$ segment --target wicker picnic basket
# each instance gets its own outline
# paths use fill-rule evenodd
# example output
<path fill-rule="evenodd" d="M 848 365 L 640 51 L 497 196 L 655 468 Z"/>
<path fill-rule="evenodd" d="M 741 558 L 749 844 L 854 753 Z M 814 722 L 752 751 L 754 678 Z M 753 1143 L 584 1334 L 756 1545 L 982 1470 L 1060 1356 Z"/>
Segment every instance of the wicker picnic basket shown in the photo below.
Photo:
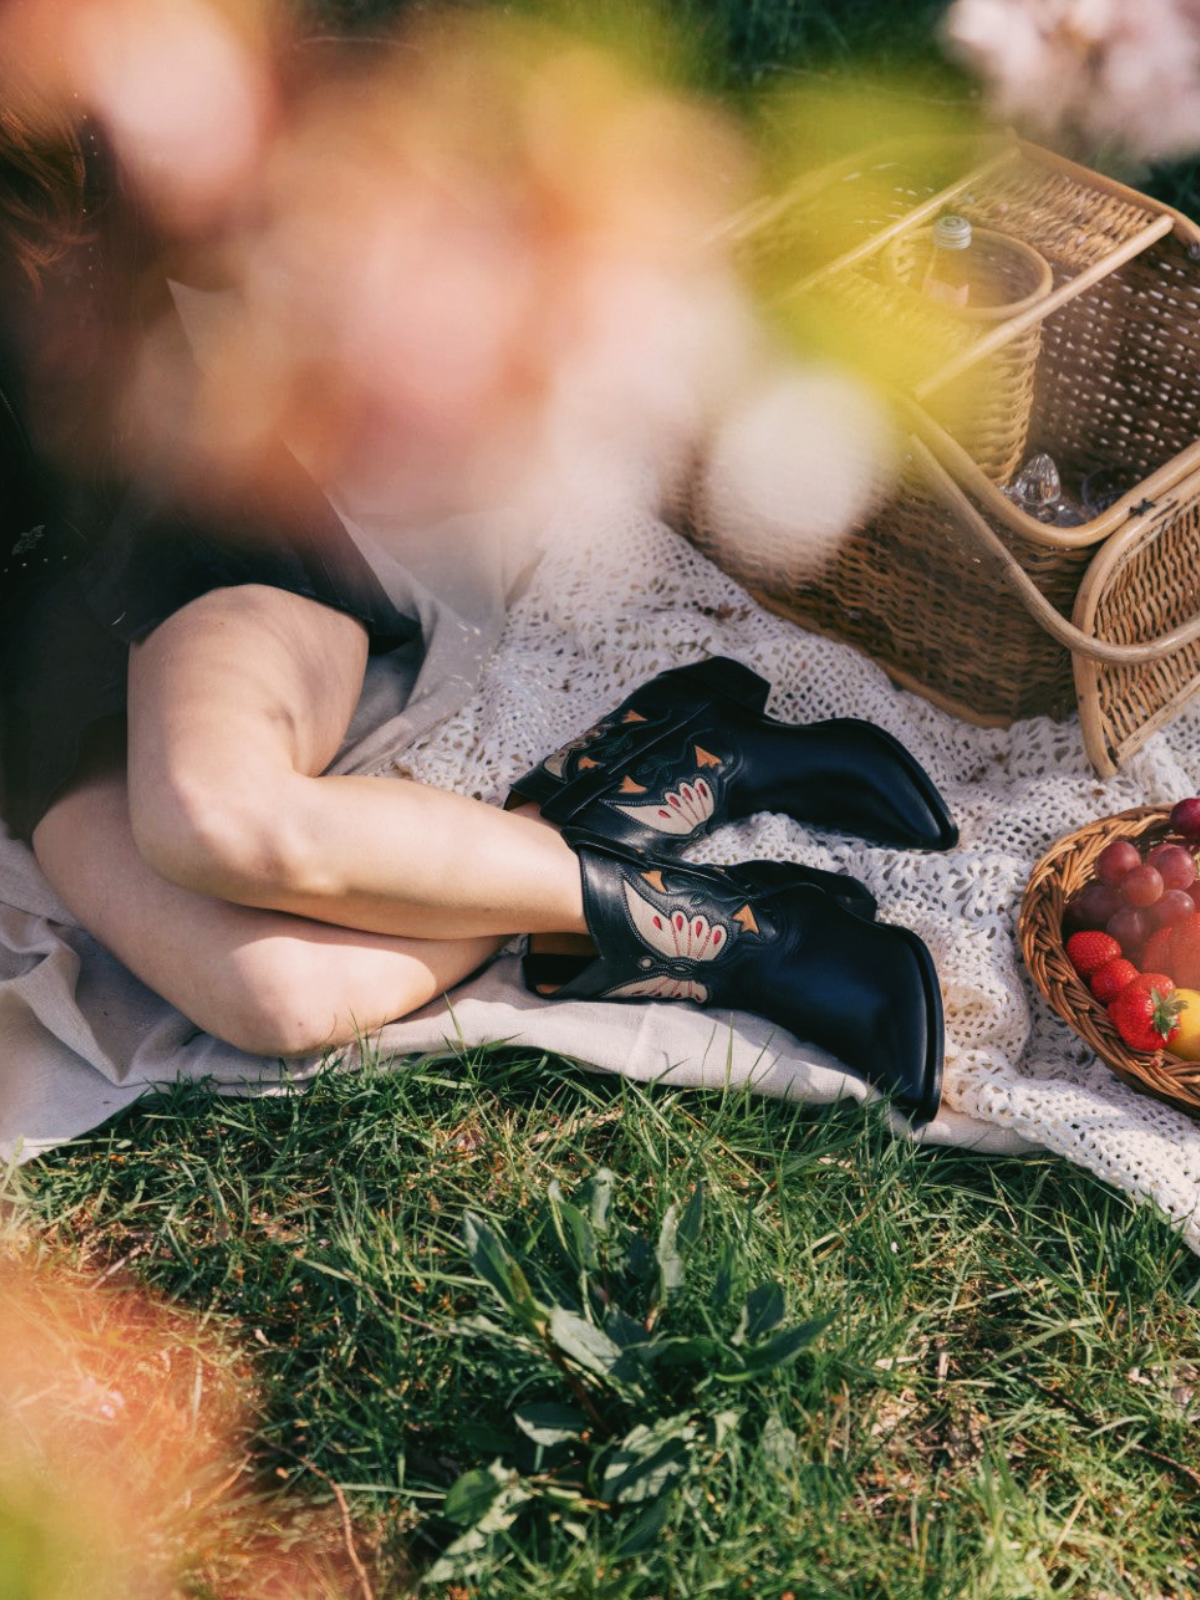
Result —
<path fill-rule="evenodd" d="M 907 366 L 891 375 L 907 443 L 897 484 L 880 510 L 832 553 L 808 556 L 801 522 L 748 544 L 712 510 L 701 469 L 694 475 L 683 523 L 693 540 L 767 604 L 804 625 L 861 647 L 903 685 L 973 722 L 995 726 L 1040 713 L 1059 719 L 1079 708 L 1087 755 L 1105 777 L 1200 686 L 1200 228 L 1169 207 L 1022 140 L 1004 139 L 984 147 L 883 147 L 817 176 L 732 224 L 733 246 L 778 307 L 813 325 L 853 327 L 860 337 L 905 327 Z M 978 231 L 1012 240 L 1014 255 L 1047 263 L 1048 278 L 1016 280 L 998 315 L 971 319 L 925 299 L 910 286 L 924 231 L 947 208 L 966 214 Z M 1083 479 L 1102 470 L 1117 475 L 1118 499 L 1078 526 L 1045 525 L 1001 491 L 1023 459 L 1037 450 L 1055 458 L 1066 494 L 1080 499 Z"/>
<path fill-rule="evenodd" d="M 1093 877 L 1095 861 L 1106 845 L 1117 839 L 1131 839 L 1144 849 L 1173 836 L 1169 828 L 1170 808 L 1140 807 L 1094 822 L 1058 841 L 1037 864 L 1025 891 L 1018 919 L 1018 936 L 1024 960 L 1035 984 L 1053 1008 L 1128 1085 L 1200 1118 L 1200 1063 L 1187 1062 L 1166 1052 L 1144 1053 L 1130 1050 L 1066 957 L 1062 932 L 1062 920 L 1065 903 Z"/>

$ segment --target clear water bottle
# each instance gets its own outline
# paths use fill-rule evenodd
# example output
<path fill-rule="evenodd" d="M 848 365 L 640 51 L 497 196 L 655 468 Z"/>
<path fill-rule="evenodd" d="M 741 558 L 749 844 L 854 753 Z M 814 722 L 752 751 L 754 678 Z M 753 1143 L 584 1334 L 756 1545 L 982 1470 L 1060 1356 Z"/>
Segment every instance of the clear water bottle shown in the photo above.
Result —
<path fill-rule="evenodd" d="M 968 218 L 955 214 L 947 214 L 938 218 L 933 229 L 933 243 L 930 258 L 922 284 L 922 292 L 928 297 L 950 305 L 962 307 L 969 303 L 970 293 L 972 226 Z"/>
<path fill-rule="evenodd" d="M 1063 494 L 1059 470 L 1054 460 L 1048 453 L 1040 452 L 1029 457 L 1012 483 L 1001 491 L 1026 513 L 1043 523 L 1064 527 L 1079 526 L 1089 520 L 1089 512 Z"/>

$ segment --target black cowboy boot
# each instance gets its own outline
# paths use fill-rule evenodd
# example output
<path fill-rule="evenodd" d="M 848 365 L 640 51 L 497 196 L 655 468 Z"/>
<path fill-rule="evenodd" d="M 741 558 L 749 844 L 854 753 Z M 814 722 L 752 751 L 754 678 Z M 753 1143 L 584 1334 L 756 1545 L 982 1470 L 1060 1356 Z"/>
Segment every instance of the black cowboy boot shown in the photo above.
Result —
<path fill-rule="evenodd" d="M 531 956 L 525 971 L 531 987 L 550 998 L 623 1000 L 678 999 L 753 1012 L 832 1053 L 849 1069 L 882 1091 L 918 1125 L 934 1117 L 939 1102 L 943 1043 L 941 995 L 933 960 L 921 939 L 908 929 L 857 918 L 815 886 L 763 872 L 764 862 L 724 870 L 647 857 L 573 830 L 564 836 L 580 857 L 586 923 L 597 954 L 554 968 Z"/>
<path fill-rule="evenodd" d="M 897 738 L 861 718 L 837 718 L 806 725 L 784 724 L 762 714 L 769 686 L 746 666 L 727 658 L 715 658 L 662 673 L 630 695 L 615 711 L 542 762 L 514 785 L 514 799 L 536 800 L 547 820 L 662 854 L 674 854 L 717 825 L 761 811 L 779 811 L 803 822 L 902 848 L 946 850 L 958 842 L 958 830 L 932 780 Z"/>

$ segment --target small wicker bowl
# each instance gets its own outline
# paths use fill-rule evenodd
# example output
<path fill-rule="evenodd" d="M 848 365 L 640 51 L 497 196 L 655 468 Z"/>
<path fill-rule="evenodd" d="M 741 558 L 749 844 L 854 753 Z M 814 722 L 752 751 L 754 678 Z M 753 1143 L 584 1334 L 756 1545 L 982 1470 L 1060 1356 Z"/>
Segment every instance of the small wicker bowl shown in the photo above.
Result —
<path fill-rule="evenodd" d="M 1062 933 L 1062 916 L 1067 901 L 1093 878 L 1095 861 L 1107 844 L 1118 839 L 1131 839 L 1144 851 L 1163 840 L 1179 838 L 1169 829 L 1170 808 L 1142 806 L 1093 823 L 1059 840 L 1038 862 L 1026 887 L 1019 914 L 1018 935 L 1023 957 L 1034 982 L 1052 1006 L 1126 1084 L 1200 1119 L 1200 1063 L 1182 1060 L 1165 1051 L 1147 1053 L 1130 1050 L 1111 1023 L 1104 1008 L 1093 996 L 1067 960 Z"/>

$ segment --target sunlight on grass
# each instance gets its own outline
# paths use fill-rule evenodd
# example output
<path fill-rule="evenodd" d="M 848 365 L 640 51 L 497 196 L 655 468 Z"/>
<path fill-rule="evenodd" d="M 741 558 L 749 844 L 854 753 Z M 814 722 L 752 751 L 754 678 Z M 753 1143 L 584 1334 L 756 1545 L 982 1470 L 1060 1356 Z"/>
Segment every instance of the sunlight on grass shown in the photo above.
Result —
<path fill-rule="evenodd" d="M 457 1585 L 460 1596 L 725 1594 L 1018 1596 L 1178 1595 L 1196 1587 L 1200 1266 L 1165 1224 L 1083 1173 L 1051 1160 L 1002 1161 L 911 1150 L 856 1108 L 817 1113 L 748 1097 L 656 1092 L 500 1049 L 385 1073 L 325 1074 L 306 1097 L 236 1102 L 181 1089 L 38 1164 L 25 1178 L 31 1212 L 96 1275 L 134 1250 L 141 1279 L 213 1318 L 253 1364 L 258 1388 L 254 1479 L 304 1503 L 327 1502 L 330 1481 L 345 1486 L 379 1594 L 434 1566 L 475 1515 L 467 1497 L 513 1488 Z M 677 1222 L 701 1185 L 704 1224 L 683 1242 L 683 1283 L 656 1315 L 677 1365 L 655 1368 L 655 1399 L 610 1393 L 586 1364 L 551 1361 L 473 1268 L 463 1230 L 468 1211 L 506 1241 L 544 1304 L 553 1299 L 600 1325 L 623 1271 L 622 1309 L 643 1326 L 653 1310 L 664 1219 L 673 1205 Z M 636 1535 L 646 1504 L 614 1495 L 613 1449 L 631 1425 L 671 1415 L 691 1427 L 650 1540 Z M 830 1323 L 750 1385 L 718 1381 L 742 1303 L 753 1290 L 781 1327 L 827 1315 Z M 579 1241 L 563 1243 L 563 1206 L 591 1206 L 597 1169 L 613 1173 L 600 1273 L 580 1275 Z M 539 1445 L 519 1423 L 578 1406 L 581 1379 L 613 1434 Z M 191 1558 L 198 1572 L 231 1561 L 215 1538 Z"/>

